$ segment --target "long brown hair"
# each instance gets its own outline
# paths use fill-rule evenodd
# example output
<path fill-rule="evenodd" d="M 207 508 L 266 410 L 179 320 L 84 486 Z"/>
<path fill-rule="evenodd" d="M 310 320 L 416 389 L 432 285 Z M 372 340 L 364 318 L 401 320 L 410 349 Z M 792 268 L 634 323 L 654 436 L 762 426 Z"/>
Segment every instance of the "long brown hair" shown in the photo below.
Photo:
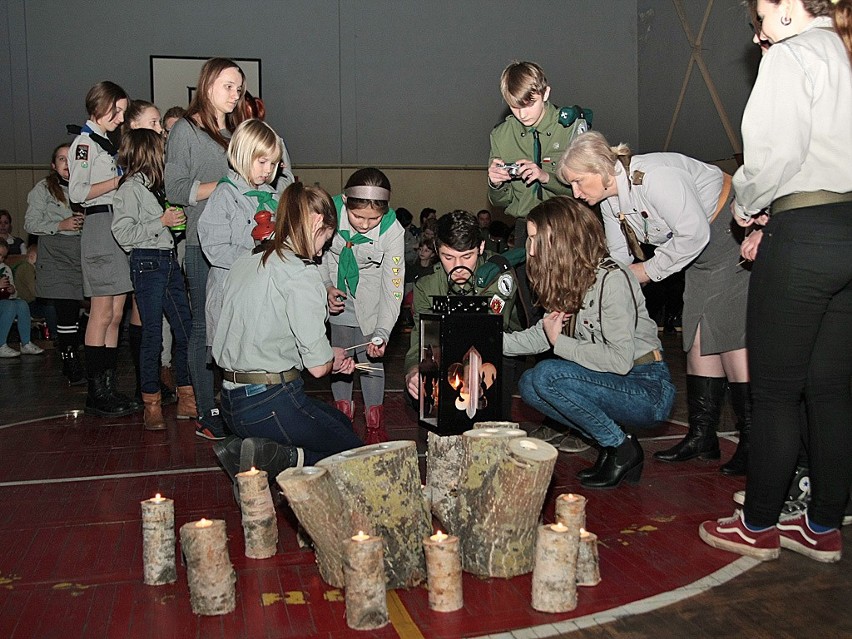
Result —
<path fill-rule="evenodd" d="M 245 76 L 241 68 L 232 60 L 224 58 L 211 58 L 205 62 L 201 70 L 196 91 L 184 117 L 192 123 L 197 125 L 224 149 L 228 148 L 228 140 L 220 133 L 214 106 L 211 103 L 208 94 L 213 84 L 222 72 L 231 68 L 237 69 L 240 74 L 245 86 Z M 245 118 L 245 92 L 243 91 L 233 111 L 225 116 L 226 129 L 232 133 Z"/>
<path fill-rule="evenodd" d="M 60 183 L 60 177 L 58 173 L 53 167 L 55 165 L 57 156 L 60 150 L 64 148 L 70 148 L 70 144 L 60 144 L 53 150 L 51 158 L 51 169 L 46 179 L 46 185 L 51 196 L 58 202 L 63 204 L 67 204 L 66 196 Z"/>
<path fill-rule="evenodd" d="M 127 131 L 122 137 L 117 159 L 124 172 L 120 180 L 120 185 L 134 175 L 142 175 L 148 179 L 148 187 L 152 192 L 164 189 L 164 144 L 163 137 L 154 130 L 142 128 Z"/>
<path fill-rule="evenodd" d="M 314 186 L 306 186 L 300 182 L 295 182 L 287 187 L 281 196 L 276 213 L 275 233 L 263 253 L 261 262 L 265 266 L 268 258 L 274 252 L 280 259 L 284 259 L 283 252 L 286 248 L 302 259 L 313 260 L 316 254 L 312 214 L 319 214 L 322 218 L 322 229 L 335 229 L 337 222 L 336 208 L 331 197 L 324 189 Z"/>
<path fill-rule="evenodd" d="M 601 259 L 607 255 L 606 241 L 602 225 L 593 212 L 581 202 L 565 196 L 559 196 L 537 205 L 528 215 L 527 220 L 535 225 L 536 231 L 535 237 L 529 239 L 527 266 L 530 282 L 540 304 L 548 311 L 577 312 L 582 304 L 585 295 L 596 279 L 596 269 Z"/>
<path fill-rule="evenodd" d="M 85 103 L 88 116 L 94 121 L 100 119 L 109 114 L 114 117 L 116 110 L 116 105 L 119 100 L 124 99 L 129 102 L 129 97 L 123 88 L 116 84 L 110 81 L 102 81 L 91 87 L 86 96 Z"/>

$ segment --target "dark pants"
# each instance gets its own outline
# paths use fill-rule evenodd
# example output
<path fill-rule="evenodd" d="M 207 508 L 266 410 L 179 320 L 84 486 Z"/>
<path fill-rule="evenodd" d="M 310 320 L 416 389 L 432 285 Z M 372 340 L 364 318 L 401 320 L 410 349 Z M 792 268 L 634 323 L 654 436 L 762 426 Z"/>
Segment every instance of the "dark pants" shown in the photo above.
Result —
<path fill-rule="evenodd" d="M 753 402 L 750 455 L 746 491 L 745 515 L 748 523 L 755 526 L 776 525 L 799 454 L 800 429 L 799 420 L 800 399 L 804 394 L 807 412 L 811 491 L 809 517 L 821 526 L 840 527 L 852 477 L 852 393 L 849 386 L 852 375 L 852 206 L 846 203 L 788 211 L 773 217 L 766 228 L 752 272 L 748 304 L 747 337 Z"/>
<path fill-rule="evenodd" d="M 190 339 L 188 350 L 188 366 L 199 415 L 203 417 L 208 415 L 215 405 L 214 378 L 212 364 L 208 364 L 206 324 L 206 286 L 210 267 L 199 245 L 187 245 L 184 266 L 188 286 L 192 317 Z"/>
<path fill-rule="evenodd" d="M 145 393 L 156 393 L 160 391 L 160 355 L 162 348 L 162 337 L 163 313 L 167 318 L 175 335 L 174 344 L 175 352 L 174 363 L 177 386 L 189 385 L 190 381 L 187 363 L 187 350 L 192 319 L 183 278 L 173 250 L 133 249 L 130 258 L 131 275 L 142 325 L 142 339 L 140 349 L 140 372 L 141 390 Z"/>
<path fill-rule="evenodd" d="M 363 442 L 354 434 L 351 423 L 345 415 L 330 405 L 309 397 L 304 393 L 303 382 L 301 378 L 285 384 L 265 385 L 255 384 L 229 389 L 223 387 L 221 392 L 223 416 L 231 431 L 241 438 L 260 437 L 271 439 L 285 445 L 300 447 L 305 451 L 305 465 L 311 465 L 328 456 L 362 446 Z"/>

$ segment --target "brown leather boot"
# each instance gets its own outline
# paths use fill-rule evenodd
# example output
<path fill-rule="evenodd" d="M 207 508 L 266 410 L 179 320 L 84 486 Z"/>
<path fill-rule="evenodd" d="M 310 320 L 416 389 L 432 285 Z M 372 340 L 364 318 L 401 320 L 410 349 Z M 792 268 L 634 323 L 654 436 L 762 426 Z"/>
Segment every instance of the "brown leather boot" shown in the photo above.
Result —
<path fill-rule="evenodd" d="M 176 387 L 178 398 L 176 419 L 182 420 L 197 419 L 198 413 L 193 389 L 191 385 Z"/>
<path fill-rule="evenodd" d="M 176 387 L 176 383 L 172 367 L 168 366 L 162 366 L 160 372 L 160 378 L 161 384 L 171 391 L 175 391 Z"/>
<path fill-rule="evenodd" d="M 157 431 L 166 429 L 161 407 L 161 393 L 144 393 L 143 391 L 142 396 L 144 407 L 144 416 L 143 418 L 145 430 Z"/>
<path fill-rule="evenodd" d="M 370 406 L 365 409 L 366 425 L 366 436 L 365 441 L 367 445 L 380 443 L 389 441 L 389 437 L 383 423 L 383 405 Z"/>

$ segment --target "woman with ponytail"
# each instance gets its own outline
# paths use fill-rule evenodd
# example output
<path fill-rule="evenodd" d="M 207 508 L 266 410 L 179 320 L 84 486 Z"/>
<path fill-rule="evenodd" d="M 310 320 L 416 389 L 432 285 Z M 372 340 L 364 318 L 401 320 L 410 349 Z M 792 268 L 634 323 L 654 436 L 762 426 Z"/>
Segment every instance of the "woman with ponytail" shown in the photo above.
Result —
<path fill-rule="evenodd" d="M 744 510 L 729 518 L 704 522 L 698 532 L 708 545 L 764 560 L 778 557 L 782 546 L 822 562 L 835 562 L 841 558 L 842 539 L 839 531 L 852 482 L 852 333 L 852 122 L 852 0 L 747 0 L 757 17 L 755 40 L 772 43 L 761 62 L 759 73 L 743 116 L 744 164 L 734 176 L 734 219 L 742 226 L 762 225 L 766 229 L 744 257 L 754 260 L 748 303 L 747 338 L 753 392 L 752 445 L 748 469 Z M 779 517 L 799 452 L 799 414 L 803 397 L 807 411 L 811 498 L 807 511 L 790 517 Z"/>

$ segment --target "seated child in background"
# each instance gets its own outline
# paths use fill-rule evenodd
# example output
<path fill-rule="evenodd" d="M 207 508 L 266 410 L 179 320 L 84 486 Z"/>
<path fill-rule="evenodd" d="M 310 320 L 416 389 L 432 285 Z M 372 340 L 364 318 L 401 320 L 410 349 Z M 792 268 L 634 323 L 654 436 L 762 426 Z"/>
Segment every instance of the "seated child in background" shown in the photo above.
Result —
<path fill-rule="evenodd" d="M 30 309 L 31 317 L 44 319 L 47 324 L 49 333 L 51 339 L 56 339 L 57 333 L 57 314 L 52 302 L 37 297 L 36 288 L 36 271 L 35 266 L 37 259 L 37 243 L 27 246 L 26 259 L 16 264 L 13 270 L 18 297 L 28 303 Z"/>
<path fill-rule="evenodd" d="M 30 338 L 31 330 L 31 318 L 29 306 L 24 300 L 18 298 L 11 267 L 5 263 L 9 250 L 7 245 L 0 241 L 0 339 L 4 340 L 0 348 L 0 357 L 5 358 L 18 357 L 22 354 L 33 355 L 43 354 L 43 350 L 31 342 Z M 16 317 L 18 321 L 18 331 L 20 336 L 21 348 L 20 353 L 6 344 L 11 327 Z"/>

